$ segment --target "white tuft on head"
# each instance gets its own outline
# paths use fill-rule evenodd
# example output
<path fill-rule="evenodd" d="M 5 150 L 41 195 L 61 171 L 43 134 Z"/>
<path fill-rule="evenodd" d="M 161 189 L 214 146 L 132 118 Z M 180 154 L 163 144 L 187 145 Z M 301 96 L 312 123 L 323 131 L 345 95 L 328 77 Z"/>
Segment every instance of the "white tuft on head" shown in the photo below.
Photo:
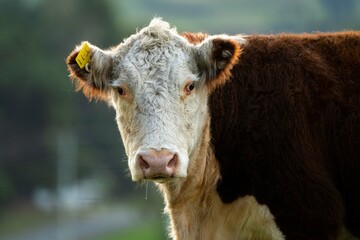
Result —
<path fill-rule="evenodd" d="M 160 47 L 167 43 L 173 36 L 177 34 L 177 32 L 176 28 L 171 28 L 169 23 L 168 23 L 164 21 L 160 18 L 154 18 L 150 23 L 148 27 L 143 28 L 139 33 L 142 37 L 140 47 L 145 50 L 155 47 Z"/>

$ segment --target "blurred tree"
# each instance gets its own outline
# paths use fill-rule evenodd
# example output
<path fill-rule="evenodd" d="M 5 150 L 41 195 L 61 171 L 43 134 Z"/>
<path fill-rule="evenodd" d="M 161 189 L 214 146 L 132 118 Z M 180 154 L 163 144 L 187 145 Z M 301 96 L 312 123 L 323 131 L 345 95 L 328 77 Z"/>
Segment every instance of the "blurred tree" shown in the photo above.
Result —
<path fill-rule="evenodd" d="M 108 151 L 108 145 L 121 144 L 113 123 L 100 127 L 95 127 L 90 132 L 79 127 L 84 118 L 89 118 L 94 125 L 104 123 L 104 116 L 113 119 L 112 112 L 105 110 L 105 116 L 88 111 L 90 104 L 84 104 L 85 98 L 74 94 L 73 87 L 68 80 L 65 61 L 67 54 L 82 40 L 88 39 L 99 45 L 107 46 L 119 40 L 119 34 L 115 29 L 112 18 L 108 11 L 109 7 L 106 1 L 86 0 L 74 1 L 68 0 L 60 1 L 2 0 L 0 4 L 0 27 L 1 31 L 0 40 L 0 64 L 2 71 L 0 71 L 0 145 L 0 201 L 9 201 L 15 198 L 28 198 L 36 186 L 53 187 L 56 183 L 56 134 L 64 129 L 73 129 L 79 137 L 86 138 L 93 134 L 101 138 L 89 137 L 97 140 L 86 148 L 90 148 L 96 144 L 101 143 L 107 147 L 97 149 L 98 153 L 92 156 L 80 157 L 80 166 L 111 166 L 118 171 L 121 166 L 118 155 L 120 150 Z M 82 169 L 80 174 L 89 174 L 91 167 Z M 102 133 L 109 133 L 111 128 L 111 136 Z M 95 160 L 96 155 L 101 158 Z"/>
<path fill-rule="evenodd" d="M 321 0 L 321 3 L 322 1 L 324 7 L 329 11 L 329 17 L 331 17 L 338 20 L 340 18 L 346 17 L 347 18 L 353 18 L 353 14 L 352 14 L 355 9 L 355 1 L 357 0 L 344 0 L 340 1 L 336 0 Z"/>
<path fill-rule="evenodd" d="M 0 39 L 0 50 L 1 54 L 0 63 L 4 70 L 0 72 L 1 79 L 0 90 L 2 93 L 0 96 L 0 130 L 1 134 L 0 143 L 1 160 L 0 165 L 2 171 L 7 173 L 7 182 L 11 183 L 14 189 L 14 193 L 28 195 L 31 191 L 33 185 L 43 181 L 45 185 L 52 183 L 52 177 L 48 178 L 49 181 L 44 181 L 41 175 L 34 172 L 44 168 L 43 174 L 47 174 L 49 169 L 53 169 L 53 161 L 49 160 L 50 152 L 46 147 L 43 136 L 45 128 L 47 124 L 47 115 L 51 107 L 46 95 L 51 95 L 43 88 L 47 87 L 43 84 L 38 83 L 47 76 L 42 76 L 38 66 L 39 61 L 46 62 L 40 58 L 46 54 L 41 50 L 39 41 L 41 37 L 39 30 L 40 25 L 39 15 L 36 10 L 27 10 L 21 5 L 19 1 L 2 1 L 0 9 L 0 28 L 2 32 Z"/>
<path fill-rule="evenodd" d="M 327 12 L 327 17 L 326 22 L 323 23 L 325 29 L 329 31 L 336 29 L 341 30 L 348 29 L 359 28 L 359 10 L 360 5 L 357 5 L 358 1 L 356 0 L 344 0 L 340 1 L 336 0 L 320 0 L 324 8 Z"/>

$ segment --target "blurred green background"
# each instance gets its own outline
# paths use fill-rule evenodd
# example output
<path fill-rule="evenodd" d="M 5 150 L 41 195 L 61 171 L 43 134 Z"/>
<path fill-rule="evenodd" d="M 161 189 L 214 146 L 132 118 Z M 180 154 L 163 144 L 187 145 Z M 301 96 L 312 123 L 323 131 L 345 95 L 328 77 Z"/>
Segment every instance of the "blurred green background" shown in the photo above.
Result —
<path fill-rule="evenodd" d="M 81 94 L 76 94 L 68 76 L 65 59 L 76 45 L 85 39 L 102 48 L 117 44 L 140 28 L 147 25 L 154 16 L 159 16 L 177 27 L 178 31 L 201 31 L 211 33 L 263 33 L 333 31 L 349 29 L 360 30 L 360 1 L 356 0 L 153 0 L 102 0 L 0 0 L 0 239 L 29 240 L 56 239 L 60 240 L 85 239 L 95 240 L 106 239 L 166 239 L 167 217 L 162 214 L 163 202 L 155 187 L 150 183 L 146 200 L 146 186 L 139 186 L 131 182 L 121 141 L 114 119 L 114 111 L 103 102 L 90 102 Z"/>

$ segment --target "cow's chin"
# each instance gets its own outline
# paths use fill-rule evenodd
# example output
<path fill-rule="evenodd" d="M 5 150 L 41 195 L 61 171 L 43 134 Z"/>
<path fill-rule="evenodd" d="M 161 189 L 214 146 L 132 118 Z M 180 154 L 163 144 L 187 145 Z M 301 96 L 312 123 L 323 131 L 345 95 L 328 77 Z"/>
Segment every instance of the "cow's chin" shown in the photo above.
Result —
<path fill-rule="evenodd" d="M 167 183 L 174 182 L 180 179 L 183 179 L 187 177 L 187 175 L 185 174 L 175 174 L 171 176 L 160 175 L 154 176 L 149 176 L 147 177 L 143 175 L 132 175 L 132 179 L 134 182 L 151 181 L 162 184 Z"/>
<path fill-rule="evenodd" d="M 158 177 L 154 177 L 149 179 L 145 179 L 148 180 L 153 181 L 157 183 L 162 184 L 173 182 L 180 178 L 181 177 L 172 177 L 174 176 L 168 177 L 160 176 Z"/>
<path fill-rule="evenodd" d="M 180 179 L 183 179 L 187 177 L 187 175 L 186 173 L 180 174 L 182 173 L 175 173 L 171 175 L 163 175 L 145 176 L 144 174 L 140 173 L 141 174 L 133 174 L 131 175 L 132 179 L 134 182 L 151 181 L 158 183 L 167 183 L 174 182 Z"/>

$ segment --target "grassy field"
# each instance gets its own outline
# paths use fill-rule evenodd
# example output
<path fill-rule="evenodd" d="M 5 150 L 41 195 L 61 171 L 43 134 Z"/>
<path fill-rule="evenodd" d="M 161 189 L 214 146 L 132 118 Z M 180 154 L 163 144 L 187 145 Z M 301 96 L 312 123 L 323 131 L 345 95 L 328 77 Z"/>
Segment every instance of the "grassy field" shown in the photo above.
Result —
<path fill-rule="evenodd" d="M 119 231 L 115 231 L 102 236 L 97 237 L 90 240 L 161 240 L 166 239 L 166 237 L 164 232 L 162 229 L 165 227 L 158 224 L 151 223 L 147 223 L 142 225 L 124 230 Z"/>
<path fill-rule="evenodd" d="M 163 221 L 162 214 L 155 211 L 151 211 L 141 206 L 141 202 L 132 204 L 120 203 L 109 203 L 105 205 L 93 206 L 92 208 L 80 211 L 64 212 L 57 212 L 45 213 L 35 208 L 30 204 L 17 204 L 15 208 L 7 209 L 0 212 L 0 239 L 38 239 L 43 240 L 53 238 L 68 240 L 67 239 L 74 240 L 76 239 L 97 240 L 159 240 L 166 239 L 165 228 L 162 223 Z"/>

